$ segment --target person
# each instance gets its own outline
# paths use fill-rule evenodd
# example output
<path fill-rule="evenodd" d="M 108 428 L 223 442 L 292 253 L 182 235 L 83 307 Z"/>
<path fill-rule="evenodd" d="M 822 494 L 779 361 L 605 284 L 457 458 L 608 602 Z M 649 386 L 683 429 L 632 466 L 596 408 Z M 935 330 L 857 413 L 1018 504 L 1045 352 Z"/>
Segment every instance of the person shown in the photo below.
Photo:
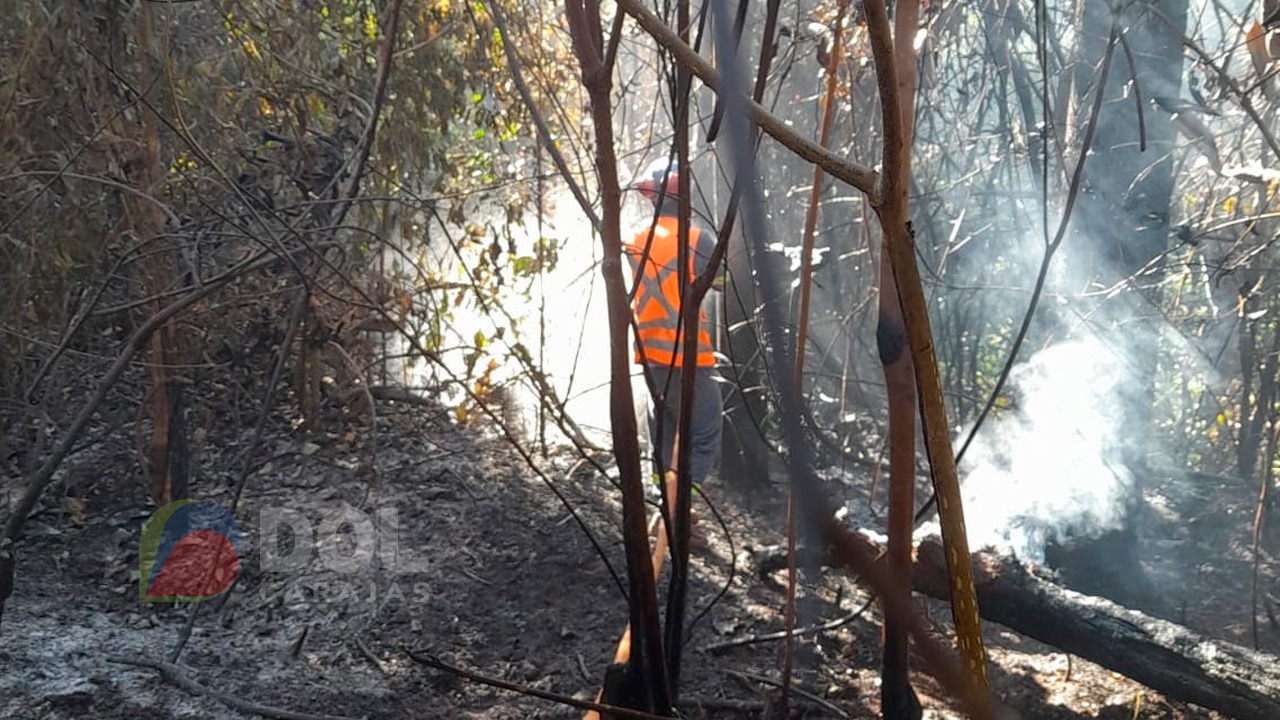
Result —
<path fill-rule="evenodd" d="M 715 243 L 714 235 L 691 225 L 688 231 L 687 270 L 683 284 L 676 271 L 680 259 L 678 218 L 680 169 L 677 163 L 660 160 L 650 165 L 631 186 L 653 203 L 654 215 L 623 248 L 633 274 L 633 311 L 637 328 L 636 363 L 645 366 L 653 401 L 648 424 L 655 473 L 660 479 L 676 469 L 676 441 L 678 433 L 682 377 L 685 372 L 693 373 L 692 417 L 688 441 L 691 449 L 691 483 L 699 489 L 718 461 L 722 423 L 722 403 L 709 325 L 705 311 L 699 308 L 695 365 L 685 369 L 683 346 L 685 329 L 681 321 L 681 297 L 708 268 Z"/>

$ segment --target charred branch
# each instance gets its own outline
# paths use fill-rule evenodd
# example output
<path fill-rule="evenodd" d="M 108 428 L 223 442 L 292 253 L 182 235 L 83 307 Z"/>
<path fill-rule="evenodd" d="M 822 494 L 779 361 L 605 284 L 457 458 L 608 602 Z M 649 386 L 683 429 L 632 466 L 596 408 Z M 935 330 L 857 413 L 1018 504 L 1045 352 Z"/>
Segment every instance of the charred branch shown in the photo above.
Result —
<path fill-rule="evenodd" d="M 974 576 L 982 617 L 1117 672 L 1177 700 L 1189 702 L 1240 719 L 1280 718 L 1280 659 L 1231 643 L 1209 638 L 1183 626 L 1133 610 L 1103 598 L 1075 592 L 1034 574 L 1014 558 L 979 552 L 974 556 Z M 941 600 L 949 598 L 948 577 L 943 548 L 936 540 L 926 540 L 916 550 L 914 589 Z"/>

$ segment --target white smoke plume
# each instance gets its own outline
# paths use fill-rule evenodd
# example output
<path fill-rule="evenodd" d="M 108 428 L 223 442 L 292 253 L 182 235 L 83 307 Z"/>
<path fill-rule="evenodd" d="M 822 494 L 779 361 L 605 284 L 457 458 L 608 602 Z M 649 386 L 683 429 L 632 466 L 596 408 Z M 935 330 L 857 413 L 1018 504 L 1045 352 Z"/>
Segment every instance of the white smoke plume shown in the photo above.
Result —
<path fill-rule="evenodd" d="M 1010 406 L 998 411 L 981 427 L 960 468 L 965 513 L 971 549 L 993 547 L 1034 563 L 1043 563 L 1046 540 L 1065 537 L 1094 537 L 1123 524 L 1126 494 L 1132 479 L 1120 459 L 1124 437 L 1119 387 L 1126 371 L 1122 358 L 1097 337 L 1060 343 L 1041 351 L 1013 369 L 1009 383 Z"/>

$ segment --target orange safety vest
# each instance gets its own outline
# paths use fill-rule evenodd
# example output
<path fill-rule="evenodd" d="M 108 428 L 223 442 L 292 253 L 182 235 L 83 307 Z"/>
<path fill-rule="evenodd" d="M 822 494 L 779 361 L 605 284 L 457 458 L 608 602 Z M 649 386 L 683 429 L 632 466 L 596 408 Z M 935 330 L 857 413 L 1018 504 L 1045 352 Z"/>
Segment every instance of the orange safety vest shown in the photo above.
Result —
<path fill-rule="evenodd" d="M 678 218 L 663 215 L 659 217 L 654 225 L 637 233 L 633 242 L 624 248 L 632 269 L 635 282 L 633 310 L 637 325 L 640 345 L 637 349 L 635 361 L 639 365 L 644 359 L 655 365 L 681 367 L 683 363 L 682 343 L 684 332 L 680 326 L 681 282 L 675 271 L 678 264 Z M 706 313 L 699 308 L 698 346 L 695 366 L 707 367 L 716 365 L 706 325 Z M 695 278 L 694 254 L 700 234 L 699 228 L 691 227 L 689 233 L 687 288 Z M 642 272 L 638 266 L 643 258 L 646 262 Z"/>

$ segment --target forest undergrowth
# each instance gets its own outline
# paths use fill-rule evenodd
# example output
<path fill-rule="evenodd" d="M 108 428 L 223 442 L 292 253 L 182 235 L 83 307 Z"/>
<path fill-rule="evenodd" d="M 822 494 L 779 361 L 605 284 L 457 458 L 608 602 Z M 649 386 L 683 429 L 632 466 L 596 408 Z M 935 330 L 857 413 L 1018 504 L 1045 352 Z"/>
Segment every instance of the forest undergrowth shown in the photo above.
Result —
<path fill-rule="evenodd" d="M 507 444 L 482 428 L 458 428 L 446 409 L 429 402 L 379 402 L 376 436 L 362 418 L 332 418 L 311 435 L 292 429 L 288 402 L 273 410 L 260 440 L 266 460 L 249 475 L 237 515 L 247 546 L 234 587 L 222 598 L 184 606 L 136 602 L 137 548 L 142 523 L 154 507 L 136 473 L 127 432 L 108 432 L 109 408 L 91 443 L 69 458 L 65 472 L 32 518 L 17 588 L 4 616 L 0 715 L 16 718 L 237 718 L 254 716 L 228 706 L 227 700 L 301 713 L 291 717 L 435 718 L 553 718 L 576 712 L 557 703 L 487 686 L 421 665 L 415 657 L 433 657 L 462 669 L 530 688 L 588 700 L 624 621 L 618 589 L 585 535 L 562 505 Z M 709 547 L 695 559 L 689 607 L 697 614 L 732 580 L 727 591 L 693 629 L 684 708 L 688 717 L 759 717 L 774 696 L 780 642 L 759 638 L 781 629 L 781 575 L 761 578 L 752 561 L 754 549 L 777 543 L 782 486 L 745 491 L 724 478 L 709 489 L 733 537 L 732 549 L 720 528 L 709 528 Z M 872 717 L 878 710 L 879 609 L 850 576 L 828 569 L 801 582 L 799 623 L 834 626 L 797 643 L 797 709 L 809 717 Z M 1007 704 L 1035 718 L 1207 718 L 1215 715 L 1167 700 L 1113 673 L 988 623 L 994 689 Z M 1230 557 L 1230 533 L 1214 520 L 1249 508 L 1248 488 L 1222 488 L 1211 504 L 1170 509 L 1204 535 L 1149 539 L 1167 550 L 1172 568 L 1198 560 L 1205 573 L 1181 589 L 1183 621 L 1210 636 L 1242 640 L 1249 563 Z M 288 552 L 289 539 L 265 539 L 258 533 L 281 508 L 305 515 L 315 527 L 341 511 L 364 514 L 382 521 L 382 543 L 393 542 L 398 566 L 335 567 L 322 548 L 297 567 L 271 568 L 262 548 Z M 622 563 L 614 492 L 588 464 L 562 451 L 542 460 L 558 488 L 602 544 L 615 567 Z M 229 505 L 238 479 L 233 460 L 252 438 L 234 423 L 205 425 L 198 454 L 200 497 Z M 851 503 L 865 505 L 869 474 L 854 468 L 829 472 Z M 934 717 L 952 717 L 955 705 L 923 674 L 919 684 Z M 941 638 L 950 630 L 944 605 L 917 598 Z M 121 661 L 169 662 L 180 644 L 179 677 Z M 1280 648 L 1280 631 L 1265 633 L 1272 652 Z"/>

